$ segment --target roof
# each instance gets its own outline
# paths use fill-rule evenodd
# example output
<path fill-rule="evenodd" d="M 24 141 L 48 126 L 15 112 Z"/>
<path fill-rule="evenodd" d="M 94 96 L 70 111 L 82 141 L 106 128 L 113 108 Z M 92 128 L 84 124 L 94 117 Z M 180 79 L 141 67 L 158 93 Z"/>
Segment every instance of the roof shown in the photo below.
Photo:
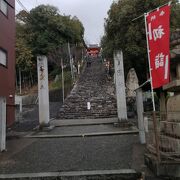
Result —
<path fill-rule="evenodd" d="M 90 44 L 89 43 L 88 48 L 100 48 L 98 44 Z"/>

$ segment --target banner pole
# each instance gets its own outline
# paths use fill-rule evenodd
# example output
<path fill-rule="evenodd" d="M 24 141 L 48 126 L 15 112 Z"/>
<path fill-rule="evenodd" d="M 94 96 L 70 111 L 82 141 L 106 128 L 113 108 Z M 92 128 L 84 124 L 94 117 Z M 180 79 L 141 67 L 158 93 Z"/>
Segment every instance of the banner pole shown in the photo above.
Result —
<path fill-rule="evenodd" d="M 145 22 L 146 37 L 147 45 L 147 50 L 148 58 L 149 70 L 150 76 L 151 92 L 152 97 L 153 109 L 153 123 L 155 136 L 156 148 L 157 158 L 158 162 L 160 162 L 160 158 L 159 143 L 159 138 L 157 124 L 156 114 L 155 110 L 155 106 L 154 93 L 152 83 L 152 76 L 151 71 L 150 60 L 150 56 L 149 54 L 150 52 L 148 38 L 147 22 L 146 19 L 147 14 L 146 13 L 144 14 Z"/>
<path fill-rule="evenodd" d="M 151 70 L 150 61 L 150 57 L 149 53 L 150 53 L 148 40 L 148 36 L 147 23 L 146 18 L 147 14 L 146 13 L 144 14 L 145 24 L 146 35 L 147 49 L 148 58 L 149 70 L 150 77 L 151 91 L 152 98 L 153 108 L 154 113 L 155 111 L 155 106 L 154 93 L 152 85 L 152 77 Z"/>
<path fill-rule="evenodd" d="M 158 9 L 159 8 L 163 7 L 164 6 L 169 5 L 169 7 L 172 3 L 172 1 L 169 1 L 169 2 L 162 5 L 154 9 L 150 10 L 150 11 L 140 15 L 140 16 L 137 17 L 132 20 L 132 22 L 144 16 L 144 14 L 147 14 L 152 12 Z"/>

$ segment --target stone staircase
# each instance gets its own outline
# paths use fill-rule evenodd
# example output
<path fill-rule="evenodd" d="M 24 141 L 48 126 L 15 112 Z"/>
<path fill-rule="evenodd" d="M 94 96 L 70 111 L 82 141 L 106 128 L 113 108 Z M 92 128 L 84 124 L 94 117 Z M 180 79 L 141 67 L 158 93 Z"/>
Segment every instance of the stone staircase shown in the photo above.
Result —
<path fill-rule="evenodd" d="M 117 108 L 115 96 L 114 91 L 114 85 L 112 81 L 107 79 L 104 67 L 102 63 L 99 59 L 93 59 L 90 67 L 86 67 L 84 71 L 76 84 L 70 94 L 66 99 L 58 114 L 58 118 L 61 119 L 75 119 L 96 118 L 105 118 L 116 117 L 117 115 Z M 91 106 L 90 110 L 87 109 L 87 102 L 90 102 Z"/>

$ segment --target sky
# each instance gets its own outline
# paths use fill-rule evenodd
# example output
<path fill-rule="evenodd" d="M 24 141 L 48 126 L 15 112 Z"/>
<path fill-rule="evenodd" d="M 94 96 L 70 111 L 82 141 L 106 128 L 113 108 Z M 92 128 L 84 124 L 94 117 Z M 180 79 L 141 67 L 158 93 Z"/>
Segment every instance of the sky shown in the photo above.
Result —
<path fill-rule="evenodd" d="M 104 32 L 104 17 L 105 19 L 107 17 L 107 13 L 113 1 L 114 0 L 30 0 L 20 0 L 25 7 L 29 10 L 41 4 L 49 4 L 58 7 L 61 14 L 69 15 L 73 16 L 77 16 L 81 22 L 82 22 L 85 29 L 85 41 L 89 44 L 95 44 L 100 43 L 100 38 L 103 36 Z M 23 10 L 22 9 L 16 1 L 16 10 L 17 12 L 21 10 Z"/>

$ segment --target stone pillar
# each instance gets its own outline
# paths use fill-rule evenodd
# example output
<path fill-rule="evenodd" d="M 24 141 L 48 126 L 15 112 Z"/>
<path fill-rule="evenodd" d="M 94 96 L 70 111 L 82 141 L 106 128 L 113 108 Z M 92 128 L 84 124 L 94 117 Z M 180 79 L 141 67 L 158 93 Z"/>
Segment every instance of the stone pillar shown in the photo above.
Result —
<path fill-rule="evenodd" d="M 116 89 L 117 101 L 117 107 L 118 115 L 118 119 L 120 122 L 126 120 L 127 120 L 127 109 L 126 100 L 125 87 L 124 72 L 123 59 L 123 55 L 122 51 L 115 51 L 114 54 L 114 58 L 115 74 Z"/>
<path fill-rule="evenodd" d="M 143 115 L 144 110 L 143 105 L 143 98 L 142 89 L 140 88 L 136 90 L 136 96 L 137 110 L 138 120 L 139 136 L 141 144 L 145 144 L 146 143 L 145 134 L 144 120 Z"/>
<path fill-rule="evenodd" d="M 48 79 L 48 71 L 47 60 L 46 56 L 39 56 L 37 57 L 37 61 L 38 79 L 38 90 L 39 108 L 39 119 L 40 127 L 45 127 L 49 126 L 49 96 Z"/>
<path fill-rule="evenodd" d="M 6 98 L 4 97 L 0 97 L 0 150 L 1 152 L 5 150 L 6 150 Z"/>

